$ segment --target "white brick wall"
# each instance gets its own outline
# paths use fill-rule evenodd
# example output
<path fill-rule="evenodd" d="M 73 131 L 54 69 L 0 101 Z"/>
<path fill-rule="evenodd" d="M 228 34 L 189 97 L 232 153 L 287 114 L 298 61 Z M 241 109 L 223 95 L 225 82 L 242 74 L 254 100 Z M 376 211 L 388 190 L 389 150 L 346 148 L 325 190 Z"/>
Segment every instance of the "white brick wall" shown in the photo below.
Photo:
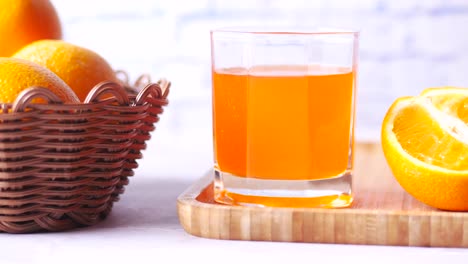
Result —
<path fill-rule="evenodd" d="M 143 72 L 151 73 L 155 78 L 162 76 L 169 78 L 173 84 L 170 102 L 148 147 L 142 166 L 151 166 L 156 170 L 175 175 L 186 173 L 201 174 L 212 164 L 211 123 L 211 100 L 209 44 L 209 30 L 218 26 L 259 24 L 288 25 L 321 25 L 359 28 L 361 32 L 361 47 L 356 136 L 361 140 L 378 139 L 381 122 L 386 110 L 394 99 L 403 95 L 415 95 L 425 87 L 447 85 L 468 86 L 468 1 L 464 0 L 348 0 L 194 0 L 155 1 L 151 0 L 85 0 L 77 1 L 53 0 L 64 24 L 65 39 L 95 50 L 108 59 L 115 67 L 128 70 L 134 77 Z"/>

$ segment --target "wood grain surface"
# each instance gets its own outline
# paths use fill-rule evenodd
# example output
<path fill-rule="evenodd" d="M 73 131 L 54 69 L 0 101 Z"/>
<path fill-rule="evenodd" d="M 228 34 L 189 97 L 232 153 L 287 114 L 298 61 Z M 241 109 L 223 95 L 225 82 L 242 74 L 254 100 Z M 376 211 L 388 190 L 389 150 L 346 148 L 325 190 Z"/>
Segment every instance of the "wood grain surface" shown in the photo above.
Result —
<path fill-rule="evenodd" d="M 195 236 L 217 239 L 236 240 L 271 241 L 324 243 L 411 246 L 440 247 L 468 247 L 468 212 L 451 212 L 438 210 L 425 205 L 414 199 L 404 191 L 394 179 L 384 157 L 379 144 L 373 143 L 358 143 L 355 150 L 355 173 L 353 181 L 353 188 L 355 192 L 355 199 L 352 207 L 343 209 L 285 208 L 263 208 L 220 205 L 213 200 L 212 172 L 208 172 L 178 197 L 178 212 L 180 222 L 186 232 Z"/>

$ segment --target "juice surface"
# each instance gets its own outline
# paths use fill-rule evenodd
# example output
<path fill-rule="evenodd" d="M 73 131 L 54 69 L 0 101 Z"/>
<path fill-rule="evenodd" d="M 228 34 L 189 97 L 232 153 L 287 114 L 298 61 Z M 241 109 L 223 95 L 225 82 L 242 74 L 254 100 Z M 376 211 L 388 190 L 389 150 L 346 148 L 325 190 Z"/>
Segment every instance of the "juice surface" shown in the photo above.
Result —
<path fill-rule="evenodd" d="M 236 176 L 263 179 L 278 179 L 301 180 L 323 179 L 337 176 L 345 171 L 348 166 L 350 143 L 350 125 L 352 121 L 354 108 L 353 101 L 354 72 L 339 67 L 321 66 L 257 66 L 248 69 L 242 68 L 219 69 L 213 72 L 213 122 L 215 162 L 218 169 Z"/>

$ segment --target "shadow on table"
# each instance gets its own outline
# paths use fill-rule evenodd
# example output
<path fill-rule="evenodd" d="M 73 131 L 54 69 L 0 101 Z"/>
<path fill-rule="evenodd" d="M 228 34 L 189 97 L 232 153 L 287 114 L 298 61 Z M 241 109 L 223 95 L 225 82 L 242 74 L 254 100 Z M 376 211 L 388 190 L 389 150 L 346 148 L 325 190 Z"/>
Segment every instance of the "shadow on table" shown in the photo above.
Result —
<path fill-rule="evenodd" d="M 185 189 L 189 187 L 191 183 L 179 180 L 157 179 L 132 178 L 124 193 L 121 197 L 119 201 L 115 203 L 111 213 L 104 221 L 91 228 L 113 228 L 136 227 L 173 228 L 181 228 L 178 220 L 176 204 L 177 198 Z"/>

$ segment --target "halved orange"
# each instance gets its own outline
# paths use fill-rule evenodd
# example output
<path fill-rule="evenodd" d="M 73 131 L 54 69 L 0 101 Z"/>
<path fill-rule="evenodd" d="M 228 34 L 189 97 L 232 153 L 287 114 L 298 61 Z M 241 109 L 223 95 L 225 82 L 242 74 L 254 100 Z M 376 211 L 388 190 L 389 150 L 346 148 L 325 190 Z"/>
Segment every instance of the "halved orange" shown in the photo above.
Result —
<path fill-rule="evenodd" d="M 468 89 L 449 87 L 444 88 L 433 88 L 423 91 L 419 96 L 411 97 L 404 97 L 396 100 L 389 109 L 383 122 L 381 134 L 382 146 L 386 159 L 396 179 L 407 192 L 420 201 L 433 207 L 446 210 L 459 211 L 468 211 L 468 128 L 465 117 L 468 100 Z"/>

